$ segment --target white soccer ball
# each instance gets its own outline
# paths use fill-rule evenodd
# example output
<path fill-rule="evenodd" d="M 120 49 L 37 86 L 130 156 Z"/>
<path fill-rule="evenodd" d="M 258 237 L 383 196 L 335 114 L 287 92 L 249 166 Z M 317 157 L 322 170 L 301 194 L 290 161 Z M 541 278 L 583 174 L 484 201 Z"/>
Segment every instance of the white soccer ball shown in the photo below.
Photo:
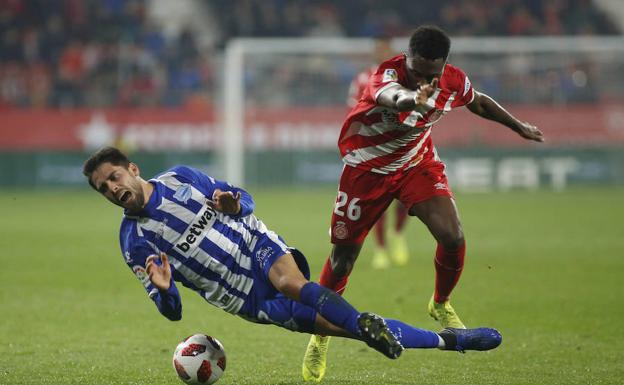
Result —
<path fill-rule="evenodd" d="M 223 374 L 226 367 L 226 356 L 222 345 L 216 338 L 202 334 L 195 334 L 182 341 L 176 348 L 173 357 L 173 365 L 180 379 L 187 384 L 196 385 L 207 385 L 215 383 Z"/>

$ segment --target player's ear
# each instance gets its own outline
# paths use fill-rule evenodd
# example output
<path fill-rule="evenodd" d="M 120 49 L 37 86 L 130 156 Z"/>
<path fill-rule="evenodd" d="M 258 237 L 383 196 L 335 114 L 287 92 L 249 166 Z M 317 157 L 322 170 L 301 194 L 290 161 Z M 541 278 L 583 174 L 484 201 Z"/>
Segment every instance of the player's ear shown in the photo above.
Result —
<path fill-rule="evenodd" d="M 137 164 L 130 162 L 128 168 L 130 172 L 131 172 L 133 176 L 140 176 L 140 170 Z"/>

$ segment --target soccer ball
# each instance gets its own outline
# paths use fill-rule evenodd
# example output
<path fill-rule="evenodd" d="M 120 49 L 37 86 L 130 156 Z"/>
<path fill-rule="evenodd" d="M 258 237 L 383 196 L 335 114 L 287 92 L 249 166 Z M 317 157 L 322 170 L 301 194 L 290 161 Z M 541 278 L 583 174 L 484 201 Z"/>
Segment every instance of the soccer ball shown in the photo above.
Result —
<path fill-rule="evenodd" d="M 226 367 L 226 359 L 224 350 L 222 345 L 216 338 L 202 334 L 196 334 L 185 338 L 176 348 L 173 357 L 173 366 L 181 380 L 187 384 L 196 385 L 207 385 L 215 383 L 223 374 Z"/>

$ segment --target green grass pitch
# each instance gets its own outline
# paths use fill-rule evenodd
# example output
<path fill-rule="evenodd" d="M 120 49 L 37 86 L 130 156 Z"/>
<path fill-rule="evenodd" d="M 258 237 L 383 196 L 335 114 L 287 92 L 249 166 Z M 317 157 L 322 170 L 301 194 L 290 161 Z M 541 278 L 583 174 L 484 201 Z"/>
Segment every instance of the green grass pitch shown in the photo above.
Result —
<path fill-rule="evenodd" d="M 432 350 L 410 350 L 394 362 L 354 341 L 333 339 L 330 347 L 328 372 L 324 384 L 620 384 L 624 382 L 624 288 L 621 277 L 624 270 L 624 189 L 586 188 L 559 193 L 543 191 L 457 195 L 468 246 L 466 269 L 452 300 L 456 309 L 469 326 L 487 325 L 498 328 L 504 336 L 502 347 L 494 351 L 462 354 Z M 255 325 L 211 307 L 195 294 L 183 288 L 184 320 L 172 323 L 160 315 L 122 259 L 117 242 L 120 210 L 88 190 L 80 191 L 33 192 L 7 191 L 0 193 L 0 384 L 179 384 L 170 361 L 177 342 L 189 334 L 201 332 L 213 335 L 224 344 L 228 357 L 227 370 L 219 384 L 300 384 L 300 364 L 309 337 L 272 326 Z M 357 308 L 404 320 L 420 327 L 437 330 L 437 325 L 426 314 L 426 305 L 432 291 L 434 243 L 424 227 L 414 218 L 409 223 L 411 259 L 407 267 L 376 271 L 370 269 L 371 247 L 364 248 L 345 295 Z M 329 251 L 328 223 L 335 190 L 251 190 L 257 201 L 257 214 L 273 229 L 308 256 L 315 280 Z"/>

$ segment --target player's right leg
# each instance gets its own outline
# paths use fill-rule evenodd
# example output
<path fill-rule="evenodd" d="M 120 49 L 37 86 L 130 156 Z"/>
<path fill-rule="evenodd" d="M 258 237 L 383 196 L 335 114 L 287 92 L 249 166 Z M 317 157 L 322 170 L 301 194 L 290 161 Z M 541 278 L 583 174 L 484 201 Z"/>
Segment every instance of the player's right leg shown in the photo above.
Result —
<path fill-rule="evenodd" d="M 326 262 L 320 276 L 319 284 L 332 290 L 341 295 L 345 290 L 349 275 L 357 258 L 361 249 L 361 244 L 353 245 L 334 245 L 331 255 Z M 302 375 L 305 381 L 320 382 L 324 376 L 326 371 L 327 353 L 331 334 L 326 334 L 320 333 L 311 336 L 305 351 L 302 367 Z"/>
<path fill-rule="evenodd" d="M 393 199 L 387 191 L 385 177 L 346 166 L 343 170 L 340 181 L 337 198 L 334 207 L 330 230 L 333 247 L 331 255 L 326 262 L 321 272 L 319 283 L 323 286 L 331 289 L 342 295 L 344 291 L 350 274 L 361 249 L 362 244 L 368 232 L 386 209 Z M 325 374 L 327 350 L 330 338 L 316 335 L 311 337 L 304 356 L 302 371 L 303 378 L 307 381 L 320 381 Z"/>

